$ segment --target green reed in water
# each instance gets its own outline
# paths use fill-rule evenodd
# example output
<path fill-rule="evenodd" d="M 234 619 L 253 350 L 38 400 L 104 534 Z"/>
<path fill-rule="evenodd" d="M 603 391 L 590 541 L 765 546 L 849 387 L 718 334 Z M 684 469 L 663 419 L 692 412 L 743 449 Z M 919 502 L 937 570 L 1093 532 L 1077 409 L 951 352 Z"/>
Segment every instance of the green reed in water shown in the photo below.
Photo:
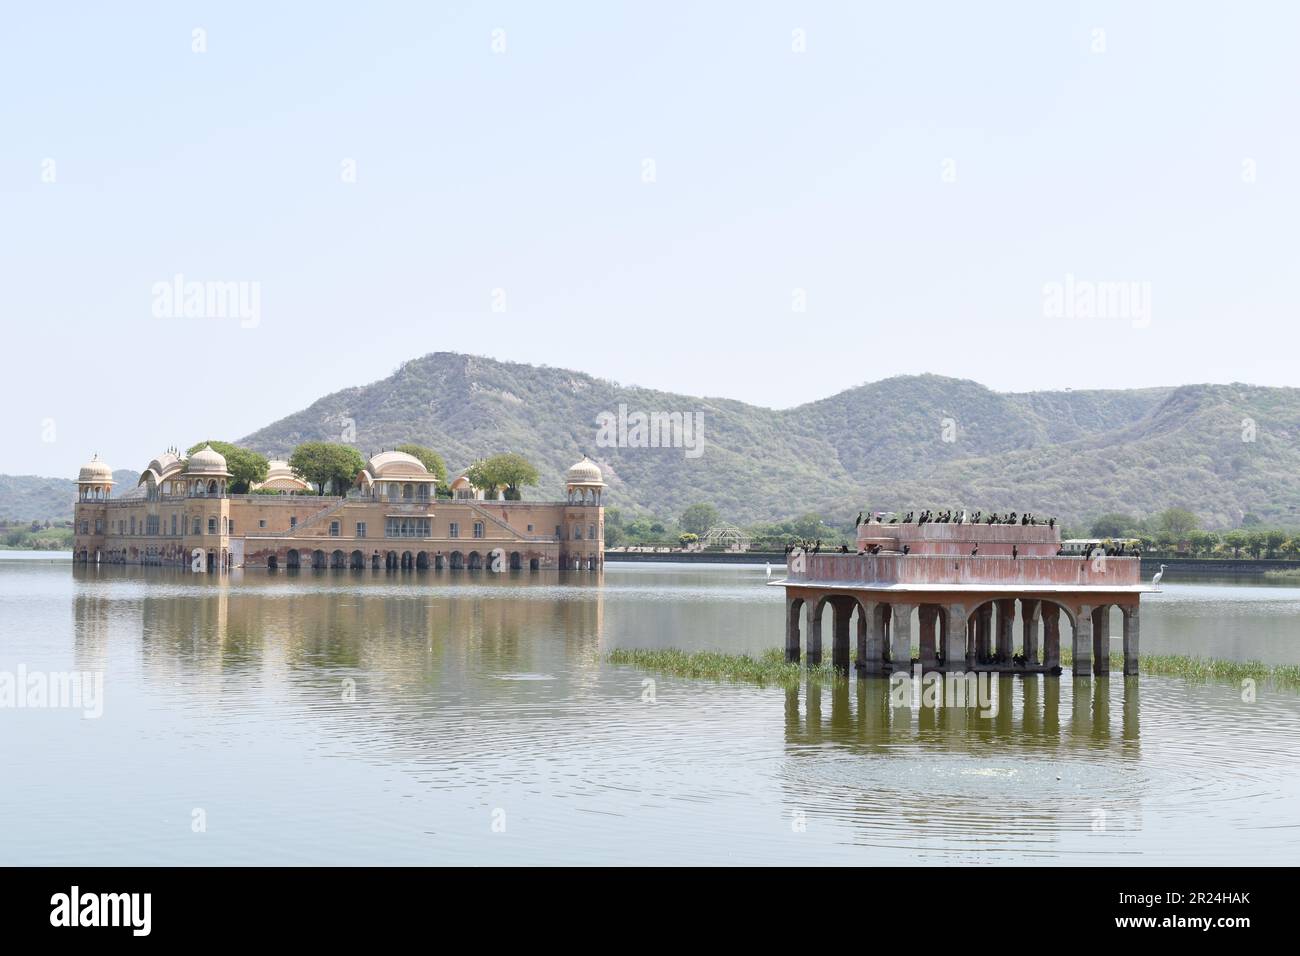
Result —
<path fill-rule="evenodd" d="M 783 649 L 773 648 L 756 657 L 705 651 L 690 652 L 673 649 L 615 649 L 606 657 L 611 664 L 629 666 L 670 676 L 726 682 L 751 683 L 760 686 L 796 686 L 807 678 L 830 681 L 847 679 L 825 661 L 815 666 L 785 662 Z M 1173 655 L 1146 655 L 1140 659 L 1141 673 L 1201 681 L 1218 680 L 1236 683 L 1248 678 L 1284 687 L 1300 688 L 1300 665 L 1270 665 L 1257 661 L 1240 662 Z M 1111 671 L 1114 676 L 1122 676 L 1123 654 L 1112 654 Z M 1061 648 L 1062 669 L 1068 670 L 1072 662 L 1070 649 Z M 919 655 L 919 649 L 913 648 L 913 656 Z"/>
<path fill-rule="evenodd" d="M 831 664 L 825 663 L 813 666 L 786 662 L 782 649 L 771 649 L 756 657 L 704 651 L 690 652 L 672 649 L 617 649 L 610 652 L 607 659 L 615 665 L 625 665 L 671 676 L 727 682 L 750 683 L 760 686 L 797 686 L 806 678 L 830 681 L 845 678 L 835 672 Z"/>

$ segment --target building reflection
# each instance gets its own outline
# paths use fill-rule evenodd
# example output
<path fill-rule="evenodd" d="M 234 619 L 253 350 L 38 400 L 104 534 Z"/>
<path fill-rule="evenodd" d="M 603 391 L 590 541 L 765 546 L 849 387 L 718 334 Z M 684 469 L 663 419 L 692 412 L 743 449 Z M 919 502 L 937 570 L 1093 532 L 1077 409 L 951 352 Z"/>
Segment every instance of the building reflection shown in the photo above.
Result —
<path fill-rule="evenodd" d="M 412 682 L 445 673 L 538 670 L 564 657 L 598 666 L 604 643 L 603 571 L 537 573 L 468 571 L 237 571 L 225 576 L 194 575 L 178 568 L 76 565 L 73 572 L 79 588 L 73 603 L 77 654 L 84 663 L 103 662 L 112 621 L 118 628 L 138 608 L 138 632 L 144 670 L 150 674 L 178 676 L 276 668 L 291 669 L 299 680 L 310 680 L 313 672 L 332 682 L 343 672 L 388 675 L 379 685 L 409 688 Z"/>

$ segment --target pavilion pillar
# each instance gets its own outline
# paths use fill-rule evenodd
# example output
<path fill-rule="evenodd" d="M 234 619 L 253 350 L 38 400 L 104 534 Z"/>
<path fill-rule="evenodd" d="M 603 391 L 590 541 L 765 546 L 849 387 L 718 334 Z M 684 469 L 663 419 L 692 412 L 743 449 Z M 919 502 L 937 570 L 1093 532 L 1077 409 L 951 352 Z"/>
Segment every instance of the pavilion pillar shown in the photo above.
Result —
<path fill-rule="evenodd" d="M 1022 627 L 1022 653 L 1028 666 L 1038 665 L 1039 660 L 1038 634 L 1040 613 L 1040 601 L 1021 599 Z"/>
<path fill-rule="evenodd" d="M 809 667 L 821 664 L 822 646 L 821 621 L 820 610 L 820 599 L 811 598 L 805 601 L 807 634 L 806 641 L 806 662 Z"/>
<path fill-rule="evenodd" d="M 1123 675 L 1137 675 L 1139 671 L 1139 605 L 1134 605 L 1122 608 L 1123 614 Z"/>
<path fill-rule="evenodd" d="M 943 609 L 943 615 L 947 618 L 943 633 L 944 667 L 950 671 L 962 669 L 967 666 L 967 641 L 969 629 L 964 605 L 952 604 Z"/>
<path fill-rule="evenodd" d="M 891 666 L 894 671 L 909 670 L 911 663 L 911 615 L 914 605 L 900 603 L 891 606 L 891 645 L 890 656 Z"/>
<path fill-rule="evenodd" d="M 1073 654 L 1072 671 L 1076 677 L 1089 674 L 1091 670 L 1092 642 L 1092 608 L 1087 605 L 1080 605 L 1073 631 L 1072 654 Z"/>
<path fill-rule="evenodd" d="M 996 603 L 997 616 L 996 645 L 997 657 L 1000 663 L 1004 665 L 1010 664 L 1013 653 L 1013 630 L 1016 607 L 1016 599 L 1000 599 Z"/>
<path fill-rule="evenodd" d="M 918 610 L 919 622 L 919 634 L 920 660 L 923 670 L 936 668 L 937 658 L 936 629 L 940 608 L 935 605 L 926 604 L 920 606 Z"/>
<path fill-rule="evenodd" d="M 867 653 L 868 635 L 868 620 L 869 611 L 863 603 L 857 602 L 858 613 L 856 633 L 857 652 L 856 657 L 856 667 L 860 670 L 864 670 Z"/>
<path fill-rule="evenodd" d="M 967 618 L 967 632 L 965 637 L 966 647 L 966 663 L 968 670 L 975 665 L 977 658 L 978 611 Z"/>
<path fill-rule="evenodd" d="M 853 603 L 851 598 L 838 597 L 829 602 L 833 609 L 833 632 L 832 665 L 838 671 L 847 673 L 850 665 L 850 631 L 849 626 Z"/>
<path fill-rule="evenodd" d="M 1060 667 L 1060 606 L 1056 604 L 1043 602 L 1040 606 L 1040 613 L 1042 618 L 1044 643 L 1043 652 L 1043 666 L 1048 669 Z"/>
<path fill-rule="evenodd" d="M 877 602 L 864 602 L 860 604 L 858 631 L 858 658 L 857 665 L 860 671 L 869 674 L 879 674 L 884 672 L 884 652 L 883 605 Z"/>
<path fill-rule="evenodd" d="M 1092 641 L 1094 674 L 1100 676 L 1109 674 L 1110 660 L 1109 626 L 1110 610 L 1110 605 L 1104 604 L 1095 608 L 1092 613 Z"/>
<path fill-rule="evenodd" d="M 992 655 L 992 639 L 993 607 L 992 603 L 986 603 L 980 607 L 977 613 L 976 640 L 977 660 L 986 662 Z"/>
<path fill-rule="evenodd" d="M 785 661 L 789 663 L 798 663 L 800 659 L 800 643 L 799 614 L 801 603 L 799 598 L 787 596 L 786 605 Z M 441 569 L 441 557 L 438 558 L 439 569 Z"/>

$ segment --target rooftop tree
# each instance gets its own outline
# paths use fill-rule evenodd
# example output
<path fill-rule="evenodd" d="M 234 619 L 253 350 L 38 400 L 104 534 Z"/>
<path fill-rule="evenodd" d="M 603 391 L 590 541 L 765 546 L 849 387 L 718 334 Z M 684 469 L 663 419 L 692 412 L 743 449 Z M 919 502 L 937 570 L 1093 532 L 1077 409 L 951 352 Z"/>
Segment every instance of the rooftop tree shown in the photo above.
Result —
<path fill-rule="evenodd" d="M 295 448 L 289 460 L 290 467 L 300 476 L 317 487 L 318 494 L 323 495 L 326 486 L 331 485 L 336 492 L 343 494 L 366 464 L 355 448 L 341 444 L 313 441 L 301 444 Z"/>
<path fill-rule="evenodd" d="M 418 459 L 431 474 L 435 475 L 440 486 L 446 484 L 448 475 L 444 459 L 434 450 L 425 446 L 412 443 L 407 443 L 396 446 L 395 450 L 412 456 Z"/>
<path fill-rule="evenodd" d="M 514 453 L 503 453 L 477 462 L 468 469 L 466 475 L 472 484 L 483 491 L 490 498 L 495 498 L 499 489 L 504 487 L 506 500 L 522 500 L 521 489 L 526 486 L 536 486 L 539 481 L 539 475 L 535 467 L 521 455 Z"/>

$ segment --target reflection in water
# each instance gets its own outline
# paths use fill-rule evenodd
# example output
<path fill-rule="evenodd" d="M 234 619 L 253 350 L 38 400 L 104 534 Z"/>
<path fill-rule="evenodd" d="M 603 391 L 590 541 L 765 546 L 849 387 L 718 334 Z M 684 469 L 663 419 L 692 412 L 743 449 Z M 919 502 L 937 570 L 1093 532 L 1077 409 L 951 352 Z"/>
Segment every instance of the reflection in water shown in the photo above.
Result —
<path fill-rule="evenodd" d="M 791 761 L 783 780 L 791 806 L 817 805 L 852 825 L 856 844 L 938 850 L 955 844 L 961 849 L 1002 852 L 1013 846 L 1020 855 L 1061 852 L 1061 840 L 1084 833 L 1101 835 L 1140 831 L 1143 826 L 1144 794 L 1106 786 L 1084 788 L 1073 772 L 1063 787 L 1063 773 L 1047 774 L 1044 769 L 1103 764 L 1112 781 L 1140 769 L 1140 678 L 1068 677 L 1000 675 L 996 677 L 997 705 L 993 714 L 978 704 L 955 706 L 891 693 L 889 679 L 871 677 L 825 685 L 813 681 L 784 693 L 786 755 Z M 1111 695 L 1120 700 L 1120 718 L 1111 720 Z"/>
<path fill-rule="evenodd" d="M 1266 688 L 1248 705 L 1231 684 L 1160 678 L 1001 677 L 995 716 L 980 716 L 979 707 L 890 706 L 889 681 L 873 678 L 785 690 L 677 679 L 604 662 L 611 647 L 672 647 L 758 653 L 782 641 L 782 595 L 765 585 L 764 569 L 618 565 L 593 574 L 495 575 L 479 572 L 256 572 L 218 578 L 165 568 L 21 566 L 0 562 L 0 668 L 103 670 L 105 699 L 103 719 L 35 710 L 1 712 L 0 762 L 23 769 L 0 788 L 2 807 L 25 825 L 5 834 L 5 860 L 27 863 L 603 863 L 1270 862 L 1290 861 L 1300 849 L 1300 695 Z M 1144 652 L 1167 653 L 1229 627 L 1234 645 L 1271 660 L 1300 659 L 1278 628 L 1297 595 L 1284 590 L 1232 588 L 1219 595 L 1172 585 L 1144 610 Z M 199 840 L 188 828 L 193 807 L 206 809 L 211 829 Z M 498 808 L 510 819 L 507 839 L 489 827 Z M 806 814 L 806 830 L 791 831 L 793 811 Z"/>
<path fill-rule="evenodd" d="M 155 673 L 216 672 L 269 665 L 293 668 L 376 670 L 401 675 L 450 667 L 460 670 L 526 668 L 537 650 L 524 639 L 526 631 L 543 629 L 562 634 L 568 654 L 593 666 L 601 659 L 604 607 L 601 572 L 586 572 L 561 582 L 556 574 L 539 590 L 537 573 L 440 572 L 298 571 L 217 578 L 164 568 L 148 568 L 151 580 L 130 588 L 125 596 L 139 611 L 139 633 L 144 660 Z M 114 565 L 100 567 L 73 565 L 80 588 L 73 604 L 79 654 L 102 656 L 111 612 L 121 613 L 121 598 L 110 587 L 137 579 L 138 570 Z M 582 600 L 553 599 L 565 591 L 581 593 Z"/>
<path fill-rule="evenodd" d="M 866 752 L 880 752 L 905 742 L 940 745 L 949 752 L 972 752 L 993 743 L 1032 748 L 1074 747 L 1112 749 L 1119 756 L 1139 756 L 1140 677 L 1061 677 L 1042 675 L 994 675 L 992 686 L 996 689 L 995 706 L 987 708 L 977 701 L 955 706 L 891 690 L 889 679 L 868 677 L 826 684 L 809 680 L 803 688 L 785 691 L 786 743 L 798 746 L 827 742 Z M 1061 686 L 1068 685 L 1066 731 L 1061 730 Z M 1121 720 L 1111 719 L 1111 693 L 1121 695 Z"/>

